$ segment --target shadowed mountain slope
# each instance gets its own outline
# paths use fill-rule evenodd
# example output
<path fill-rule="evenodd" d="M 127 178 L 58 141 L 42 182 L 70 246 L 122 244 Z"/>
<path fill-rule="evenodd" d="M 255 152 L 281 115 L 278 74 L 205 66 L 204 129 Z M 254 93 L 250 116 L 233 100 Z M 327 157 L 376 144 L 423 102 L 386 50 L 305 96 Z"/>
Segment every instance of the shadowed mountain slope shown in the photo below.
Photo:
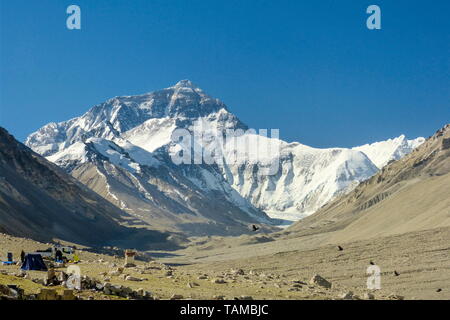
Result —
<path fill-rule="evenodd" d="M 120 225 L 127 222 L 125 213 L 89 189 L 58 167 L 17 141 L 4 129 L 0 127 L 0 231 L 12 235 L 26 237 L 47 242 L 54 238 L 89 245 L 100 245 L 133 239 L 133 236 L 144 238 L 151 242 L 165 242 L 167 235 L 154 231 L 129 228 Z"/>

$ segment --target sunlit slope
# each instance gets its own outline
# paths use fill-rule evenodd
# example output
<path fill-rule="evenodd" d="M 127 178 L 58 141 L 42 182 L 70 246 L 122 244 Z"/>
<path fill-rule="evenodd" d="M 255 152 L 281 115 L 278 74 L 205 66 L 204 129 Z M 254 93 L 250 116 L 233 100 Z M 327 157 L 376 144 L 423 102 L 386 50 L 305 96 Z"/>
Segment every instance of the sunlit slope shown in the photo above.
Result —
<path fill-rule="evenodd" d="M 339 231 L 332 236 L 332 240 L 339 241 L 368 238 L 402 233 L 450 225 L 450 125 L 446 125 L 422 145 L 406 157 L 389 165 L 369 180 L 361 184 L 352 192 L 335 200 L 321 209 L 315 214 L 300 221 L 287 230 L 288 236 L 294 236 L 334 231 Z"/>

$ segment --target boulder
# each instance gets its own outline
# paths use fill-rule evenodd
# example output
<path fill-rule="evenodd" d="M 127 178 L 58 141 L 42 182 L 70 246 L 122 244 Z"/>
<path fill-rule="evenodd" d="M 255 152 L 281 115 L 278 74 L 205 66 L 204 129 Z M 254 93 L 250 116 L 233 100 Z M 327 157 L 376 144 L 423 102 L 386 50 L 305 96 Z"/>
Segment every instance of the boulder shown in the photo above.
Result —
<path fill-rule="evenodd" d="M 231 272 L 233 275 L 243 275 L 245 274 L 243 270 L 241 269 L 232 269 Z"/>
<path fill-rule="evenodd" d="M 37 296 L 37 299 L 40 300 L 58 300 L 59 298 L 55 289 L 53 289 L 41 288 Z"/>
<path fill-rule="evenodd" d="M 317 274 L 313 276 L 310 281 L 310 284 L 320 286 L 329 289 L 332 287 L 332 284 L 328 281 L 319 275 Z"/>
<path fill-rule="evenodd" d="M 133 263 L 126 263 L 125 265 L 124 263 L 124 268 L 132 268 L 137 266 Z"/>
<path fill-rule="evenodd" d="M 225 284 L 226 282 L 224 279 L 220 278 L 215 278 L 217 279 L 214 279 L 213 278 L 212 283 L 219 284 Z"/>
<path fill-rule="evenodd" d="M 143 279 L 131 276 L 128 276 L 124 279 L 128 281 L 133 281 L 138 282 L 143 281 Z"/>
<path fill-rule="evenodd" d="M 74 294 L 73 290 L 65 289 L 63 292 L 62 296 L 61 294 L 61 300 L 76 300 L 76 296 Z"/>
<path fill-rule="evenodd" d="M 341 299 L 346 300 L 352 300 L 353 298 L 353 292 L 351 291 L 348 292 L 341 295 L 340 296 Z"/>
<path fill-rule="evenodd" d="M 198 286 L 200 285 L 194 282 L 188 282 L 187 285 L 188 288 L 193 288 L 197 286 Z"/>
<path fill-rule="evenodd" d="M 146 289 L 140 288 L 135 291 L 134 292 L 134 296 L 139 299 L 152 299 L 152 293 L 149 291 L 144 290 Z"/>
<path fill-rule="evenodd" d="M 23 298 L 24 294 L 23 290 L 20 288 L 14 285 L 7 286 L 5 285 L 0 285 L 0 301 L 1 299 L 12 300 L 18 300 Z"/>
<path fill-rule="evenodd" d="M 390 294 L 388 297 L 388 299 L 395 300 L 404 300 L 404 296 L 394 294 Z"/>
<path fill-rule="evenodd" d="M 375 298 L 374 294 L 373 294 L 369 292 L 367 293 L 365 293 L 363 297 L 365 298 L 363 299 L 370 300 L 374 300 Z"/>

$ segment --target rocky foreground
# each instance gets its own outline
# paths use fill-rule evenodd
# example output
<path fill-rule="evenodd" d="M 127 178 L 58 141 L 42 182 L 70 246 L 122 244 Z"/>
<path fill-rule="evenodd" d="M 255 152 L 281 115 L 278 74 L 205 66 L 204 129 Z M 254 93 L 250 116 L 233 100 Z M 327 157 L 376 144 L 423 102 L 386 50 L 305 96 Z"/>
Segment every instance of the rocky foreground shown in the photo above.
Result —
<path fill-rule="evenodd" d="M 240 263 L 234 263 L 235 267 L 228 267 L 234 262 L 222 263 L 223 268 L 213 266 L 170 264 L 157 261 L 135 261 L 135 265 L 124 266 L 124 259 L 116 255 L 95 253 L 84 249 L 78 251 L 81 260 L 77 265 L 81 271 L 81 290 L 67 290 L 67 267 L 54 267 L 58 280 L 56 284 L 48 282 L 47 272 L 30 271 L 22 272 L 19 265 L 7 266 L 0 266 L 0 295 L 2 299 L 81 300 L 104 300 L 127 299 L 152 300 L 165 299 L 179 300 L 184 299 L 233 300 L 296 299 L 392 299 L 399 300 L 405 297 L 394 293 L 379 292 L 365 289 L 357 290 L 344 286 L 340 281 L 333 281 L 322 275 L 316 274 L 312 271 L 310 276 L 299 276 L 280 268 L 280 270 L 264 271 L 253 268 L 237 267 Z M 29 251 L 45 248 L 47 245 L 30 240 L 3 235 L 1 239 L 2 248 L 16 253 L 23 248 Z"/>
<path fill-rule="evenodd" d="M 56 286 L 47 284 L 44 273 L 37 277 L 32 277 L 31 273 L 0 271 L 0 282 L 8 282 L 8 285 L 0 284 L 0 299 L 15 300 L 110 300 L 120 299 L 141 300 L 151 300 L 168 299 L 172 300 L 195 299 L 226 300 L 283 299 L 319 299 L 366 300 L 381 299 L 401 300 L 405 298 L 399 295 L 381 296 L 368 291 L 362 296 L 356 294 L 341 287 L 334 288 L 333 284 L 319 275 L 315 275 L 308 281 L 292 279 L 285 279 L 281 276 L 259 274 L 252 271 L 247 273 L 240 268 L 221 275 L 209 275 L 205 273 L 195 277 L 190 274 L 179 272 L 174 268 L 154 262 L 147 265 L 143 265 L 131 268 L 116 268 L 109 272 L 101 272 L 98 278 L 82 277 L 82 286 L 80 290 L 66 289 L 64 282 Z M 138 277 L 137 275 L 147 275 L 159 280 L 160 286 L 151 285 L 148 277 Z M 32 282 L 35 287 L 31 288 L 28 282 Z M 143 289 L 153 288 L 154 292 Z M 248 293 L 254 291 L 254 296 Z M 143 287 L 137 289 L 138 284 Z M 287 293 L 283 298 L 282 293 Z M 94 264 L 90 265 L 95 268 Z"/>

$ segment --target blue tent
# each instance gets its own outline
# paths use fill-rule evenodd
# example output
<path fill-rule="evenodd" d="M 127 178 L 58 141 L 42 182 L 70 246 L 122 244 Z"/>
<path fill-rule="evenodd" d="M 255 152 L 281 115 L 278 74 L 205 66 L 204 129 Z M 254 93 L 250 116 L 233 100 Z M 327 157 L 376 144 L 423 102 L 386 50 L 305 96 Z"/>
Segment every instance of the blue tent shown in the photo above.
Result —
<path fill-rule="evenodd" d="M 30 270 L 43 271 L 47 271 L 47 268 L 43 260 L 41 255 L 37 254 L 26 254 L 24 261 L 21 267 L 22 270 Z"/>

